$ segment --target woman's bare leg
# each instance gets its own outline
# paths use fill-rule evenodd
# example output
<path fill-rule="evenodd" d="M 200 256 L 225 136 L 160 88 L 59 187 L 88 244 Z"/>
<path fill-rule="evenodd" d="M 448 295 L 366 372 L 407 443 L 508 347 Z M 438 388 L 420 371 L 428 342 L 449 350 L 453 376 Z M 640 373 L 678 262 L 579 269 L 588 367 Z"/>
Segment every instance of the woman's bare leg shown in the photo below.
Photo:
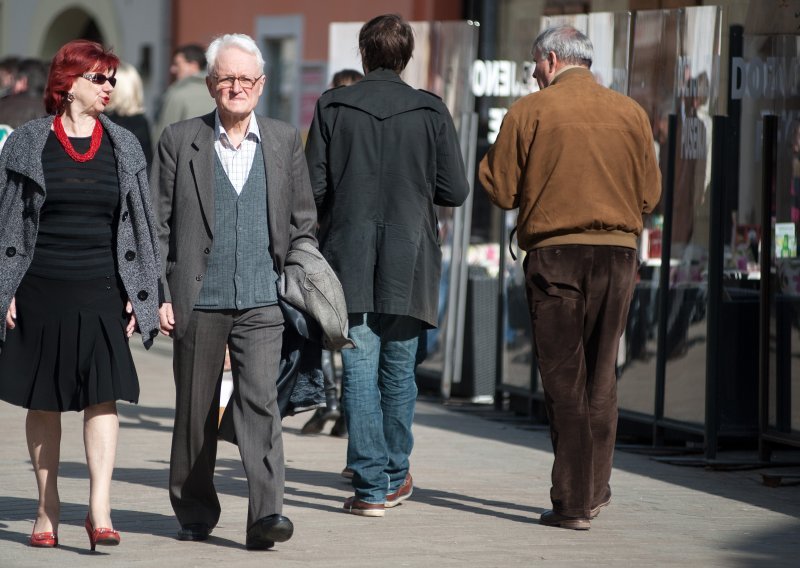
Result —
<path fill-rule="evenodd" d="M 110 492 L 112 475 L 114 467 L 119 425 L 116 405 L 113 401 L 87 407 L 84 411 L 84 440 L 86 456 L 90 479 L 90 497 L 89 502 L 90 520 L 95 528 L 113 528 L 111 520 Z"/>
<path fill-rule="evenodd" d="M 57 483 L 60 455 L 61 427 L 61 412 L 29 410 L 26 417 L 26 436 L 30 456 L 36 478 L 39 496 L 37 515 L 34 525 L 33 532 L 57 532 L 59 523 L 60 505 Z"/>

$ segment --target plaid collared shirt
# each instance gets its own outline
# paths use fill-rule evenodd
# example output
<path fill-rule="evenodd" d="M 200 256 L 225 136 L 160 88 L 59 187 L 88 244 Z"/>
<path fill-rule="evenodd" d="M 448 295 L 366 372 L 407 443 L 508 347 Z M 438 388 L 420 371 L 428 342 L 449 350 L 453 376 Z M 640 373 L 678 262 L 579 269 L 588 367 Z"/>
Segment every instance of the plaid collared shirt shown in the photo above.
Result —
<path fill-rule="evenodd" d="M 220 121 L 218 112 L 215 112 L 215 138 L 214 147 L 226 174 L 237 193 L 240 194 L 248 178 L 257 147 L 260 142 L 260 133 L 255 115 L 251 111 L 247 134 L 238 148 L 233 147 Z"/>

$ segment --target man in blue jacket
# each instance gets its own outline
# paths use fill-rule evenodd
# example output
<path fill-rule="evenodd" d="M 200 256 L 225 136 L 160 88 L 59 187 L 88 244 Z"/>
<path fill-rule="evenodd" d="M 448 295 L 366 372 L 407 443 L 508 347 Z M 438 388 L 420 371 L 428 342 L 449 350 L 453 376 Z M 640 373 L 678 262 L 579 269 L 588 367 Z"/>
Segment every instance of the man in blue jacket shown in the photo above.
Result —
<path fill-rule="evenodd" d="M 345 502 L 344 511 L 363 516 L 378 517 L 410 496 L 414 485 L 408 470 L 413 441 L 411 429 L 417 392 L 414 373 L 418 339 L 424 329 L 436 326 L 441 259 L 435 205 L 461 206 L 469 191 L 457 137 L 450 113 L 440 99 L 429 93 L 413 89 L 398 77 L 412 55 L 414 44 L 412 28 L 396 14 L 376 17 L 363 26 L 359 35 L 359 48 L 366 77 L 356 84 L 326 91 L 318 102 L 305 151 L 320 222 L 320 249 L 342 283 L 349 315 L 350 335 L 358 347 L 342 352 L 344 405 L 349 435 L 347 462 L 353 473 L 354 495 Z"/>

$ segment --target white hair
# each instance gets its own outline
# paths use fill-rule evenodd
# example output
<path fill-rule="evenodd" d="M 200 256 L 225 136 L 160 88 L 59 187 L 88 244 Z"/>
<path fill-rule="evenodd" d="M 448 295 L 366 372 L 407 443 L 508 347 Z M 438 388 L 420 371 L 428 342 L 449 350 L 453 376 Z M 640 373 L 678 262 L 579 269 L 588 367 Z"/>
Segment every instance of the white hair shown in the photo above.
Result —
<path fill-rule="evenodd" d="M 538 36 L 533 45 L 532 56 L 538 50 L 542 56 L 553 51 L 559 59 L 565 63 L 579 65 L 584 65 L 591 68 L 593 56 L 593 45 L 587 36 L 572 26 L 566 25 L 561 25 L 546 29 Z"/>
<path fill-rule="evenodd" d="M 205 54 L 207 62 L 207 74 L 211 75 L 215 73 L 218 54 L 223 48 L 234 47 L 251 54 L 256 57 L 258 67 L 263 72 L 265 62 L 262 54 L 259 48 L 253 39 L 249 36 L 245 34 L 225 34 L 214 39 L 209 46 Z"/>

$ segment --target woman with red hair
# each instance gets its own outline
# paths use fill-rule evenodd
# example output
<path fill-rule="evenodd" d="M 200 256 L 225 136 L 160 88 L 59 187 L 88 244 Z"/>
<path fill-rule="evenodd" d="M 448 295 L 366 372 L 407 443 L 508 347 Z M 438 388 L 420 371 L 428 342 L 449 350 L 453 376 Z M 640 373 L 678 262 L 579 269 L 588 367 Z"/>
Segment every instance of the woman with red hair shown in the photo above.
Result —
<path fill-rule="evenodd" d="M 102 115 L 112 95 L 119 58 L 96 43 L 78 39 L 63 46 L 52 59 L 44 103 L 50 116 L 30 121 L 10 134 L 0 156 L 0 399 L 28 409 L 25 433 L 39 493 L 38 508 L 30 543 L 34 547 L 57 547 L 60 504 L 57 483 L 60 456 L 61 412 L 83 411 L 83 434 L 90 481 L 90 495 L 85 525 L 91 546 L 119 544 L 120 536 L 111 523 L 110 489 L 119 427 L 116 400 L 138 401 L 138 379 L 127 341 L 138 329 L 147 348 L 158 332 L 158 278 L 160 261 L 150 205 L 145 158 L 137 138 Z"/>

